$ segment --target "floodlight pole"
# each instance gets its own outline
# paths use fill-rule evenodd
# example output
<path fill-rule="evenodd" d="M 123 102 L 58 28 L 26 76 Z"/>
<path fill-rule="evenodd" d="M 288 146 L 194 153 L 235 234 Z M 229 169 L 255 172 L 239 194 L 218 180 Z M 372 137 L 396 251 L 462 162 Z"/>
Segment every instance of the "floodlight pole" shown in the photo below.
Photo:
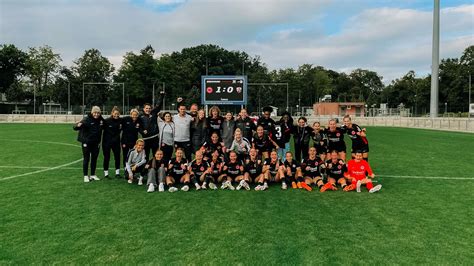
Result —
<path fill-rule="evenodd" d="M 439 79 L 439 41 L 440 31 L 439 33 L 440 26 L 440 22 L 439 18 L 440 12 L 440 0 L 434 0 L 433 21 L 433 32 L 432 55 L 432 63 L 431 86 L 430 109 L 430 117 L 435 119 L 438 115 Z"/>
<path fill-rule="evenodd" d="M 85 112 L 85 83 L 83 83 L 82 92 L 82 109 L 83 111 L 82 113 L 84 116 Z"/>
<path fill-rule="evenodd" d="M 469 100 L 468 113 L 468 117 L 470 120 L 471 114 L 470 116 L 471 112 L 471 73 L 469 73 Z"/>
<path fill-rule="evenodd" d="M 34 114 L 36 114 L 36 86 L 34 86 L 34 109 L 33 107 L 34 111 Z"/>
<path fill-rule="evenodd" d="M 68 115 L 71 110 L 70 109 L 70 81 L 68 81 Z"/>

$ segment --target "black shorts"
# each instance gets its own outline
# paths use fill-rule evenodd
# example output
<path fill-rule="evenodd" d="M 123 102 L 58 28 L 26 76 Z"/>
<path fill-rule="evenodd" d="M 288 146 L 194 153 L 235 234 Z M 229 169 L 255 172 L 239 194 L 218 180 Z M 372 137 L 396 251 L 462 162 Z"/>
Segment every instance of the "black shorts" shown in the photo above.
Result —
<path fill-rule="evenodd" d="M 344 178 L 344 176 L 339 177 L 329 176 L 325 176 L 327 177 L 323 179 L 324 183 L 327 183 L 331 177 L 332 178 L 336 181 L 336 184 L 338 184 L 339 179 Z"/>
<path fill-rule="evenodd" d="M 360 144 L 358 145 L 353 145 L 352 148 L 352 153 L 359 152 L 365 153 L 369 152 L 369 145 L 367 144 Z"/>
<path fill-rule="evenodd" d="M 235 180 L 236 177 L 241 176 L 241 174 L 231 174 L 227 173 L 226 176 L 232 178 L 232 180 Z"/>
<path fill-rule="evenodd" d="M 328 152 L 330 152 L 334 150 L 336 150 L 338 152 L 346 152 L 346 146 L 344 142 L 336 144 L 329 144 L 328 148 Z"/>
<path fill-rule="evenodd" d="M 326 154 L 328 151 L 327 147 L 324 146 L 314 145 L 314 149 L 315 147 L 318 155 L 322 154 Z"/>
<path fill-rule="evenodd" d="M 253 173 L 253 174 L 249 172 L 246 172 L 250 175 L 249 176 L 252 180 L 253 181 L 254 180 L 262 174 L 260 173 L 256 172 L 258 173 Z"/>
<path fill-rule="evenodd" d="M 177 174 L 173 172 L 169 172 L 171 173 L 168 175 L 174 179 L 174 183 L 178 184 L 179 183 L 180 183 L 181 178 L 186 174 L 182 173 L 184 174 Z"/>

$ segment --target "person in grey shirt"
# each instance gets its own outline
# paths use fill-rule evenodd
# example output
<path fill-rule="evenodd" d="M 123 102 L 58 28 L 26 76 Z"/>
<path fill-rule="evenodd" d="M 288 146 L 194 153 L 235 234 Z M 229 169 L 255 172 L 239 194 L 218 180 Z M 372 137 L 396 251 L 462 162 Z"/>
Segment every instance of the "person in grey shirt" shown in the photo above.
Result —
<path fill-rule="evenodd" d="M 193 121 L 192 117 L 186 113 L 186 105 L 180 105 L 178 109 L 178 114 L 174 115 L 173 120 L 175 127 L 174 144 L 175 148 L 182 148 L 184 151 L 186 159 L 190 161 L 192 154 L 192 149 L 190 133 L 191 124 Z"/>
<path fill-rule="evenodd" d="M 172 119 L 171 113 L 167 112 L 163 113 L 163 118 L 158 114 L 158 126 L 160 134 L 159 141 L 159 149 L 163 151 L 163 159 L 167 162 L 171 159 L 173 152 L 174 147 L 175 125 Z"/>
<path fill-rule="evenodd" d="M 221 137 L 225 147 L 228 149 L 231 147 L 234 136 L 235 126 L 236 124 L 234 120 L 231 112 L 227 112 L 225 116 L 225 120 L 221 126 Z"/>

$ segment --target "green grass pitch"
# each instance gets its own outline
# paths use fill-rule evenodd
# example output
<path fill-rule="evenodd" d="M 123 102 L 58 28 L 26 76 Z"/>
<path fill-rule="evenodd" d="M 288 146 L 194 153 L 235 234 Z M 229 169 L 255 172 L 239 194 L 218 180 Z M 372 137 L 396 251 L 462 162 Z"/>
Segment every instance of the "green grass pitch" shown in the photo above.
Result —
<path fill-rule="evenodd" d="M 277 185 L 264 192 L 248 191 L 196 191 L 172 193 L 146 193 L 146 188 L 128 184 L 123 180 L 104 180 L 88 183 L 82 183 L 81 153 L 72 125 L 0 124 L 0 264 L 100 264 L 109 263 L 132 264 L 338 264 L 472 264 L 474 260 L 474 228 L 473 224 L 474 204 L 474 134 L 394 128 L 368 128 L 371 153 L 370 162 L 383 189 L 376 194 L 335 191 L 322 193 L 297 190 L 282 191 Z M 102 177 L 101 158 L 97 173 Z"/>

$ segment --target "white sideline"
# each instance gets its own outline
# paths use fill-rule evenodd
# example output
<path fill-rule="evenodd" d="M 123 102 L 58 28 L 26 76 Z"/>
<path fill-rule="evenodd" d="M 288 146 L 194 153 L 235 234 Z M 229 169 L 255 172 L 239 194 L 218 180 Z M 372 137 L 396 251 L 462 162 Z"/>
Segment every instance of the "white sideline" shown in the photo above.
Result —
<path fill-rule="evenodd" d="M 433 176 L 414 176 L 388 175 L 377 175 L 377 177 L 399 178 L 416 179 L 432 179 L 451 180 L 474 180 L 474 177 L 451 177 Z"/>
<path fill-rule="evenodd" d="M 53 167 L 36 167 L 36 169 L 41 168 L 41 170 L 39 170 L 22 174 L 10 176 L 8 177 L 0 178 L 0 182 L 1 181 L 7 180 L 19 177 L 26 176 L 30 175 L 44 172 L 54 170 L 71 165 L 72 165 L 79 162 L 83 160 L 84 159 L 79 159 L 79 160 Z M 56 142 L 47 141 L 31 140 L 27 140 L 7 139 L 0 139 L 0 141 L 7 141 L 26 142 L 41 143 L 52 144 L 68 146 L 77 147 L 81 147 L 78 145 L 68 143 Z M 35 169 L 35 167 L 22 167 L 25 169 Z M 7 166 L 0 166 L 2 168 L 10 168 Z M 20 167 L 10 167 L 12 168 L 21 169 Z"/>
<path fill-rule="evenodd" d="M 39 170 L 22 174 L 16 175 L 11 176 L 2 178 L 0 180 L 1 181 L 7 180 L 19 177 L 30 175 L 44 172 L 54 170 L 67 166 L 77 163 L 83 160 L 82 157 L 81 159 L 68 163 L 61 165 L 49 168 Z"/>
<path fill-rule="evenodd" d="M 25 142 L 42 143 L 50 144 L 54 144 L 67 146 L 78 147 L 82 147 L 79 145 L 77 145 L 69 143 L 55 142 L 49 141 L 31 140 L 26 140 L 8 139 L 0 139 L 0 141 L 8 141 Z"/>

